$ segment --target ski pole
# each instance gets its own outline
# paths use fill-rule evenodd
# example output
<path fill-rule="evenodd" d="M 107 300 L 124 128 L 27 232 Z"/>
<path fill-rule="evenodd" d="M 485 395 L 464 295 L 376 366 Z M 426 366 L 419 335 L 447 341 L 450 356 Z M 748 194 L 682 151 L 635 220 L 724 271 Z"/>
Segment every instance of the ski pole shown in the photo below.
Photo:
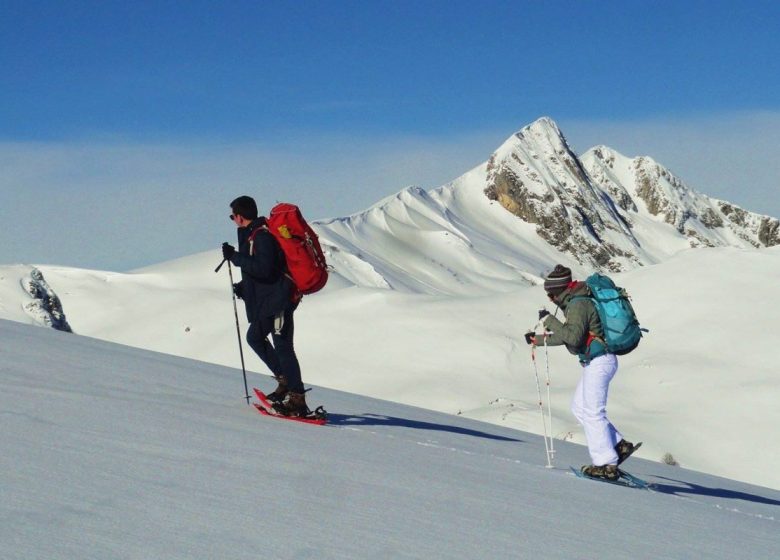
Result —
<path fill-rule="evenodd" d="M 550 440 L 550 453 L 554 459 L 555 450 L 554 449 L 554 433 L 552 427 L 551 394 L 550 365 L 547 338 L 550 333 L 548 333 L 543 320 L 540 320 L 535 329 L 535 332 L 540 329 L 543 333 L 544 338 L 545 360 L 546 378 L 548 407 L 548 416 Z M 556 309 L 553 317 L 557 316 L 558 311 L 560 308 L 556 303 Z"/>
<path fill-rule="evenodd" d="M 547 422 L 545 418 L 543 403 L 542 398 L 535 352 L 536 345 L 535 344 L 531 346 L 531 359 L 535 377 L 538 397 L 539 408 L 542 422 L 547 463 L 547 468 L 552 468 L 551 455 L 550 446 L 548 442 L 548 437 Z"/>
<path fill-rule="evenodd" d="M 226 261 L 228 262 L 229 277 L 234 310 L 239 349 L 242 368 L 245 391 L 245 397 L 247 401 L 247 404 L 250 404 L 250 398 L 248 392 L 248 388 L 246 371 L 241 338 L 240 328 L 237 309 L 236 297 L 233 285 L 234 283 L 231 264 L 227 259 L 223 259 L 219 266 L 214 271 L 218 272 Z"/>
<path fill-rule="evenodd" d="M 549 355 L 547 341 L 547 334 L 545 331 L 544 338 L 545 361 L 548 408 L 548 416 L 550 439 L 550 453 L 554 459 L 555 450 L 554 449 L 554 439 L 552 425 L 551 396 L 551 387 L 550 370 Z M 543 324 L 542 327 L 544 329 Z"/>

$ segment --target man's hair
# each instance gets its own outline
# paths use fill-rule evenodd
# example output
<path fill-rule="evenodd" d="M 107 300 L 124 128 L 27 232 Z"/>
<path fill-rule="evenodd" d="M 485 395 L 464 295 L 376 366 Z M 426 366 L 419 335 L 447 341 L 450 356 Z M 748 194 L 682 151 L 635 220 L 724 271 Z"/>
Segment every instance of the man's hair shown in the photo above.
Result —
<path fill-rule="evenodd" d="M 230 206 L 234 214 L 239 215 L 248 220 L 255 220 L 258 216 L 258 211 L 256 203 L 254 199 L 245 195 L 237 198 L 231 202 Z"/>

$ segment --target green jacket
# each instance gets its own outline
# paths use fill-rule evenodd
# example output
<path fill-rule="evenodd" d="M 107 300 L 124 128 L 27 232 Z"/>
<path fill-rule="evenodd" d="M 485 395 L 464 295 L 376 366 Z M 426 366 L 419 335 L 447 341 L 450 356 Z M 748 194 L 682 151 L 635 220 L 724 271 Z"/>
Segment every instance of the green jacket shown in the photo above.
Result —
<path fill-rule="evenodd" d="M 550 334 L 546 337 L 546 344 L 550 346 L 565 345 L 569 352 L 578 356 L 581 363 L 586 364 L 593 358 L 607 353 L 602 325 L 594 304 L 590 298 L 591 293 L 586 283 L 582 282 L 576 282 L 553 300 L 563 312 L 566 320 L 564 324 L 551 314 L 544 319 L 544 325 Z M 544 341 L 537 341 L 537 344 L 542 345 Z"/>

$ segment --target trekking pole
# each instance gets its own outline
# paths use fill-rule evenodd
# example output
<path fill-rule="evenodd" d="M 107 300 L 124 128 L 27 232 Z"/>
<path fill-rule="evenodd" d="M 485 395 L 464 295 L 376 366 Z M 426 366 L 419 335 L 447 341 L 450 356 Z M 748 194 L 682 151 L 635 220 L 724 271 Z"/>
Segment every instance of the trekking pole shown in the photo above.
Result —
<path fill-rule="evenodd" d="M 548 441 L 548 433 L 547 422 L 545 417 L 537 366 L 536 359 L 536 354 L 535 352 L 536 346 L 535 344 L 531 346 L 531 359 L 535 377 L 538 397 L 539 408 L 542 422 L 547 463 L 546 468 L 553 468 L 551 457 L 550 445 Z"/>
<path fill-rule="evenodd" d="M 550 365 L 549 360 L 549 355 L 547 341 L 547 334 L 545 331 L 544 338 L 545 361 L 548 407 L 548 416 L 550 440 L 550 453 L 553 460 L 555 455 L 554 444 L 554 433 L 552 427 L 551 393 Z M 542 328 L 544 329 L 543 323 Z"/>
<path fill-rule="evenodd" d="M 215 270 L 215 273 L 219 271 L 225 262 L 228 262 L 229 277 L 231 288 L 236 326 L 239 348 L 241 362 L 245 389 L 245 397 L 247 401 L 247 404 L 250 404 L 250 397 L 248 392 L 248 388 L 246 371 L 240 330 L 235 292 L 233 286 L 234 283 L 231 264 L 227 259 L 224 259 Z"/>
<path fill-rule="evenodd" d="M 550 439 L 550 452 L 554 460 L 554 453 L 555 455 L 554 444 L 554 433 L 552 427 L 551 393 L 550 365 L 549 358 L 549 354 L 547 340 L 548 333 L 543 320 L 540 321 L 536 328 L 541 327 L 544 337 L 545 360 L 546 372 L 547 397 L 548 401 L 548 415 Z M 560 308 L 556 303 L 556 308 L 553 317 L 556 317 Z"/>

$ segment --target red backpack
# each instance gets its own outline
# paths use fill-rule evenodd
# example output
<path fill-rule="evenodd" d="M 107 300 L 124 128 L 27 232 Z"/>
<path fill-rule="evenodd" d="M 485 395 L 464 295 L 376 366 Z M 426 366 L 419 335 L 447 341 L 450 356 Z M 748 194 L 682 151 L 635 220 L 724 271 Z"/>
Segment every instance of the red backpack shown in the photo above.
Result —
<path fill-rule="evenodd" d="M 281 203 L 273 207 L 267 219 L 267 227 L 270 232 L 278 241 L 285 255 L 289 275 L 293 281 L 300 294 L 312 294 L 323 288 L 328 278 L 327 264 L 317 236 L 313 229 L 306 222 L 297 206 L 287 203 Z"/>

